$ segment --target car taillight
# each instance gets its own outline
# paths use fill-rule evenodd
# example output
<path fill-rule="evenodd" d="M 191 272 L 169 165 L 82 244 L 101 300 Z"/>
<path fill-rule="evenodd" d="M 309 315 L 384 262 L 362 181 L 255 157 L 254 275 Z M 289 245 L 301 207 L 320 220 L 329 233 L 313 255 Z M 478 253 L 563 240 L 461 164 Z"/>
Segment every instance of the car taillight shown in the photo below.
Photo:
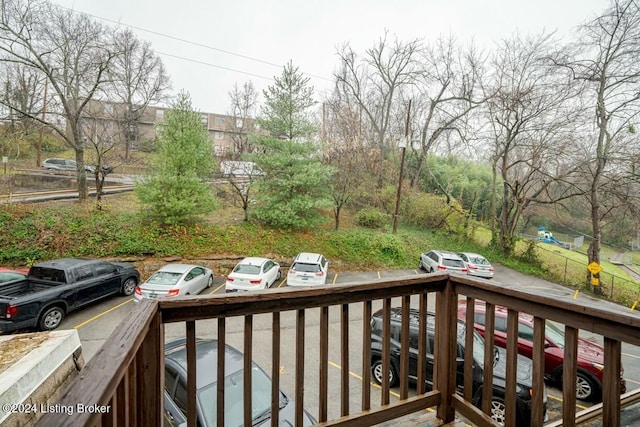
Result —
<path fill-rule="evenodd" d="M 466 268 L 462 268 L 464 269 L 461 269 L 462 274 L 463 273 L 467 273 L 467 269 Z"/>
<path fill-rule="evenodd" d="M 227 277 L 226 279 L 228 282 L 232 282 L 235 280 L 231 277 Z"/>
<path fill-rule="evenodd" d="M 252 284 L 257 285 L 261 283 L 261 280 L 250 280 L 250 284 Z"/>
<path fill-rule="evenodd" d="M 142 292 L 140 286 L 138 286 L 137 288 L 136 286 L 135 293 L 137 295 L 142 295 Z"/>
<path fill-rule="evenodd" d="M 492 267 L 490 268 L 489 269 L 490 272 L 494 272 L 494 270 Z"/>
<path fill-rule="evenodd" d="M 172 289 L 167 293 L 166 297 L 170 297 L 177 296 L 179 293 L 179 289 Z"/>
<path fill-rule="evenodd" d="M 442 265 L 438 265 L 438 270 L 442 270 L 443 271 L 447 270 L 447 267 L 446 267 Z"/>
<path fill-rule="evenodd" d="M 325 274 L 321 271 L 317 272 L 316 271 L 316 276 L 322 276 Z"/>
<path fill-rule="evenodd" d="M 15 318 L 17 315 L 18 311 L 18 308 L 19 307 L 10 305 L 6 307 L 6 318 L 8 319 Z"/>
<path fill-rule="evenodd" d="M 478 268 L 478 266 L 476 266 L 473 264 L 469 264 L 471 263 L 467 264 L 467 268 L 473 270 L 479 269 Z"/>

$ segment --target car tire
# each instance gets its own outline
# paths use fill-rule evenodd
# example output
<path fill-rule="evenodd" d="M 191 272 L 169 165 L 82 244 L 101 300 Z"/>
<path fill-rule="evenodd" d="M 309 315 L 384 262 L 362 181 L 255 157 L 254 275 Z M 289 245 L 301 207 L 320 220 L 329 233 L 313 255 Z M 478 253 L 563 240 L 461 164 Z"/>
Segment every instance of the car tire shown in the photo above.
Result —
<path fill-rule="evenodd" d="M 53 306 L 46 309 L 41 315 L 38 322 L 39 329 L 42 331 L 47 331 L 55 329 L 60 325 L 65 316 L 65 312 L 63 308 L 59 306 Z"/>
<path fill-rule="evenodd" d="M 278 269 L 278 272 L 276 277 L 276 281 L 279 281 L 281 279 L 282 275 L 281 269 Z"/>
<path fill-rule="evenodd" d="M 418 268 L 419 268 L 420 271 L 426 271 L 426 270 L 422 262 L 422 259 L 420 259 Z"/>
<path fill-rule="evenodd" d="M 377 384 L 382 385 L 383 378 L 382 369 L 382 360 L 378 358 L 372 365 L 372 376 L 374 380 Z M 398 385 L 398 375 L 395 369 L 392 364 L 390 364 L 389 375 L 389 386 L 392 387 Z"/>
<path fill-rule="evenodd" d="M 493 397 L 491 402 L 490 411 L 490 416 L 492 420 L 501 425 L 505 425 L 506 413 L 506 406 L 503 399 L 497 397 Z"/>
<path fill-rule="evenodd" d="M 133 294 L 137 286 L 137 280 L 133 277 L 131 277 L 126 279 L 122 286 L 121 293 L 121 294 L 125 296 L 129 296 Z"/>
<path fill-rule="evenodd" d="M 600 398 L 600 388 L 597 383 L 595 379 L 589 374 L 584 372 L 578 371 L 576 379 L 576 397 L 577 399 L 589 402 L 597 402 Z"/>
<path fill-rule="evenodd" d="M 209 288 L 213 285 L 213 280 L 214 280 L 212 275 L 210 275 L 208 279 L 206 287 Z"/>

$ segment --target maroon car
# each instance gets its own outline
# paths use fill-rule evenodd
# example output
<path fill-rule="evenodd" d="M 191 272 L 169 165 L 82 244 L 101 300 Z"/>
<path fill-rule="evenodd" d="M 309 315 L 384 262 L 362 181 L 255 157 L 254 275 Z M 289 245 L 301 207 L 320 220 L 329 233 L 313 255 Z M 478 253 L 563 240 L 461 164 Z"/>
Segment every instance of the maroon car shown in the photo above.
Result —
<path fill-rule="evenodd" d="M 602 398 L 602 387 L 604 355 L 604 348 L 600 345 L 582 338 L 578 338 L 577 366 L 577 383 L 576 398 L 591 402 L 599 402 Z M 564 331 L 548 320 L 545 329 L 545 375 L 553 384 L 561 385 L 564 353 Z M 524 313 L 519 313 L 518 342 L 518 353 L 531 358 L 533 353 L 533 332 L 534 316 Z M 494 341 L 497 346 L 506 348 L 507 314 L 507 308 L 495 306 L 495 322 Z M 484 303 L 477 302 L 474 313 L 475 329 L 484 337 L 485 325 L 485 307 Z M 466 314 L 466 301 L 459 301 L 458 318 L 464 321 Z M 621 377 L 621 394 L 626 391 L 626 382 Z"/>

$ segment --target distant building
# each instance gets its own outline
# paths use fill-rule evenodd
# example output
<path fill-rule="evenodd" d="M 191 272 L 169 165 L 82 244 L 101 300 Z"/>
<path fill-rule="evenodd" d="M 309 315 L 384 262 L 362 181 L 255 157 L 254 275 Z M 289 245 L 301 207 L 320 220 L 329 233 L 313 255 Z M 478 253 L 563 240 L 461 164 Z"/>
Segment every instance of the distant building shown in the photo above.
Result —
<path fill-rule="evenodd" d="M 130 150 L 140 149 L 146 145 L 152 145 L 158 136 L 158 124 L 164 122 L 164 115 L 170 108 L 154 106 L 149 106 L 140 112 L 138 120 L 127 120 L 127 110 L 125 104 L 92 100 L 85 110 L 82 118 L 83 126 L 86 138 L 107 138 L 124 142 L 128 138 Z M 248 134 L 257 130 L 255 119 L 244 119 L 222 114 L 202 113 L 202 123 L 208 131 L 214 152 L 215 157 L 230 158 L 236 157 L 236 152 L 246 151 Z"/>

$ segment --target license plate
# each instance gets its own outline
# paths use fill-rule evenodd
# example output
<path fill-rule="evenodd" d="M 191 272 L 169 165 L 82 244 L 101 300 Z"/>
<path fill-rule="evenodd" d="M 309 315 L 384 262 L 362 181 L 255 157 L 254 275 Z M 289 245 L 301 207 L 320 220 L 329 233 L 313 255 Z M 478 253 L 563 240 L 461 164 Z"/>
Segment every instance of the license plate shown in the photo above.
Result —
<path fill-rule="evenodd" d="M 149 298 L 157 298 L 158 295 L 154 293 L 150 293 L 152 294 L 149 294 Z"/>
<path fill-rule="evenodd" d="M 304 281 L 307 281 L 309 278 L 306 276 L 305 276 L 301 278 L 303 282 Z"/>

